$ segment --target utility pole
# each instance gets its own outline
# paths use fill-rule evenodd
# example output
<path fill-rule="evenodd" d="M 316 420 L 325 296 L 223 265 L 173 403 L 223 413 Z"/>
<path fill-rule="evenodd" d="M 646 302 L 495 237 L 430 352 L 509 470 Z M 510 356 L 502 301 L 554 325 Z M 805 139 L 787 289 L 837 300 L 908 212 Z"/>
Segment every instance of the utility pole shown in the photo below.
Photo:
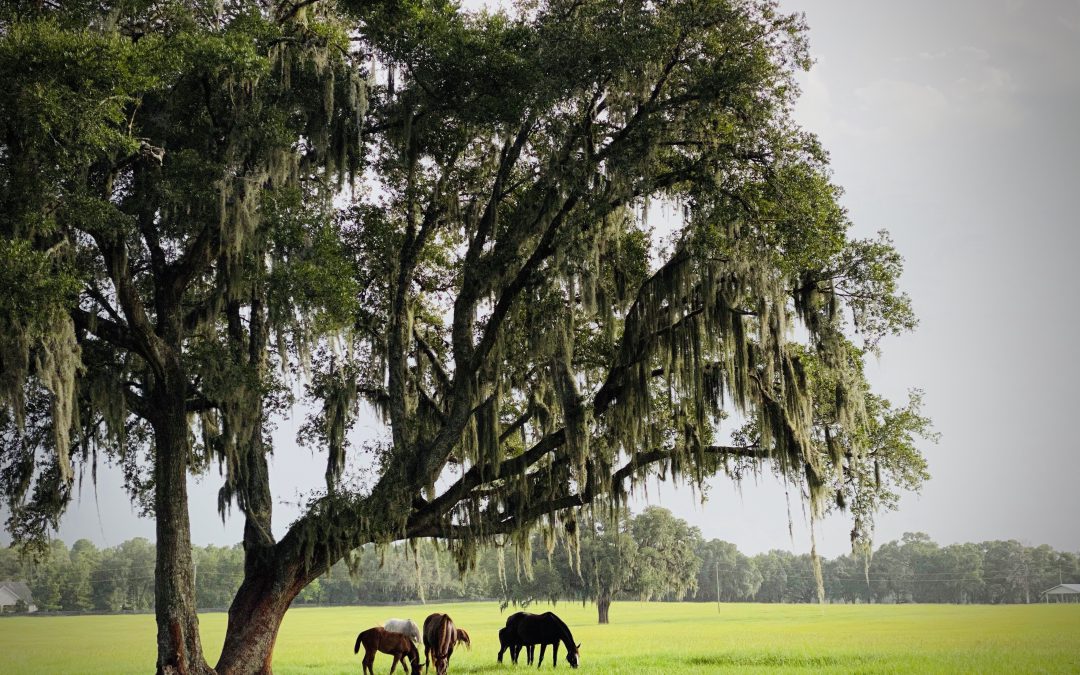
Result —
<path fill-rule="evenodd" d="M 718 613 L 722 612 L 721 611 L 720 591 L 719 576 L 719 560 L 717 560 L 715 568 L 716 576 L 716 583 L 717 603 Z"/>

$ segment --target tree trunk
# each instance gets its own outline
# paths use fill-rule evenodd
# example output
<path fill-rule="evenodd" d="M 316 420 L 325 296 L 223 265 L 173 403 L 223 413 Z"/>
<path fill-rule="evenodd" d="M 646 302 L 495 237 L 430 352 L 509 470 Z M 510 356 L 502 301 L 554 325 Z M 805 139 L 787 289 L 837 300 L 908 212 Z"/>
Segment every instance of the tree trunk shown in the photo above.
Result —
<path fill-rule="evenodd" d="M 216 667 L 217 675 L 271 675 L 273 650 L 282 620 L 292 601 L 306 585 L 306 580 L 281 568 L 269 566 L 258 569 L 249 569 L 230 607 L 226 635 L 221 655 Z"/>
<path fill-rule="evenodd" d="M 609 624 L 609 611 L 611 603 L 611 599 L 610 596 L 605 594 L 600 596 L 597 601 L 599 624 Z"/>
<path fill-rule="evenodd" d="M 224 645 L 216 669 L 218 675 L 271 675 L 273 650 L 281 622 L 292 601 L 310 580 L 298 574 L 298 561 L 283 562 L 270 534 L 272 501 L 266 476 L 267 468 L 261 434 L 258 430 L 253 439 L 253 447 L 247 452 L 245 477 L 241 502 L 246 514 L 244 537 L 245 562 L 244 579 L 231 604 Z"/>
<path fill-rule="evenodd" d="M 164 386 L 154 402 L 158 415 L 154 422 L 156 458 L 155 467 L 156 556 L 155 575 L 155 605 L 158 651 L 156 672 L 160 675 L 201 675 L 213 672 L 205 662 L 201 644 L 195 598 L 187 491 L 188 429 L 185 408 L 185 393 L 183 385 Z M 182 378 L 168 378 L 174 383 L 182 382 Z"/>

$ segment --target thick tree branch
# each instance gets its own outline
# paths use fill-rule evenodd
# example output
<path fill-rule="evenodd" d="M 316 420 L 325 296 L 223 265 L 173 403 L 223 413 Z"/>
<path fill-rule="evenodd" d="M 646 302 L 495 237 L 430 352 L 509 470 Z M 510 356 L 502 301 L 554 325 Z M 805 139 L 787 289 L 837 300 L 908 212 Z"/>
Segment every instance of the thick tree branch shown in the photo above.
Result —
<path fill-rule="evenodd" d="M 493 510 L 487 510 L 482 513 L 481 522 L 464 525 L 450 523 L 443 515 L 433 522 L 423 518 L 410 519 L 408 537 L 475 538 L 478 531 L 486 535 L 511 533 L 535 521 L 542 516 L 565 509 L 583 506 L 592 502 L 600 493 L 597 488 L 595 469 L 591 464 L 587 468 L 586 485 L 576 493 L 569 490 L 541 501 L 530 502 L 528 507 L 519 513 L 506 514 Z M 620 468 L 611 474 L 606 487 L 607 494 L 620 491 L 623 482 L 647 466 L 675 457 L 677 453 L 673 450 L 654 450 L 636 454 Z M 757 446 L 727 446 L 713 445 L 703 448 L 704 452 L 723 457 L 766 458 L 767 454 Z"/>
<path fill-rule="evenodd" d="M 99 231 L 91 231 L 90 234 L 103 258 L 111 280 L 116 291 L 117 299 L 126 319 L 128 329 L 124 332 L 130 337 L 124 338 L 124 349 L 132 349 L 145 359 L 158 376 L 164 375 L 164 368 L 166 347 L 156 333 L 147 315 L 145 306 L 133 280 L 126 248 L 123 244 L 112 241 L 107 234 Z"/>
<path fill-rule="evenodd" d="M 451 386 L 451 379 L 449 374 L 436 353 L 429 343 L 421 334 L 418 328 L 414 328 L 414 339 L 421 351 L 427 358 L 433 369 L 442 390 L 445 393 L 449 391 Z"/>

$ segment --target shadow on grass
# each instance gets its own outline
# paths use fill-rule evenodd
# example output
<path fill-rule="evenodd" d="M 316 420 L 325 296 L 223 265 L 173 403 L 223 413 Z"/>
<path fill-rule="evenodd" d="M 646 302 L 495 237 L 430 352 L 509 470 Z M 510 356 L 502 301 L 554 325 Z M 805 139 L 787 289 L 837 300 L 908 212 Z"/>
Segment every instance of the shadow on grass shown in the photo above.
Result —
<path fill-rule="evenodd" d="M 685 663 L 696 666 L 725 667 L 778 667 L 815 669 L 844 667 L 853 668 L 865 665 L 874 659 L 864 656 L 805 655 L 776 653 L 740 654 L 721 654 L 706 656 L 696 656 L 685 659 Z"/>

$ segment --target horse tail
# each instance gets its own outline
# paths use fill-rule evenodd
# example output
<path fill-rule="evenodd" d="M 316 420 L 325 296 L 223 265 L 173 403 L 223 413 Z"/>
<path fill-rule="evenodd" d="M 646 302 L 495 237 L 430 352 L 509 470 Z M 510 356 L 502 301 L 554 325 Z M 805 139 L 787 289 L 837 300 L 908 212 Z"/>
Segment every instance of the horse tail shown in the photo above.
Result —
<path fill-rule="evenodd" d="M 365 635 L 366 635 L 373 629 L 368 629 L 358 634 L 354 647 L 354 654 L 358 654 L 359 650 L 363 643 Z"/>
<path fill-rule="evenodd" d="M 446 655 L 450 652 L 457 637 L 457 631 L 452 621 L 449 616 L 445 614 L 440 628 L 439 643 L 439 654 Z"/>

